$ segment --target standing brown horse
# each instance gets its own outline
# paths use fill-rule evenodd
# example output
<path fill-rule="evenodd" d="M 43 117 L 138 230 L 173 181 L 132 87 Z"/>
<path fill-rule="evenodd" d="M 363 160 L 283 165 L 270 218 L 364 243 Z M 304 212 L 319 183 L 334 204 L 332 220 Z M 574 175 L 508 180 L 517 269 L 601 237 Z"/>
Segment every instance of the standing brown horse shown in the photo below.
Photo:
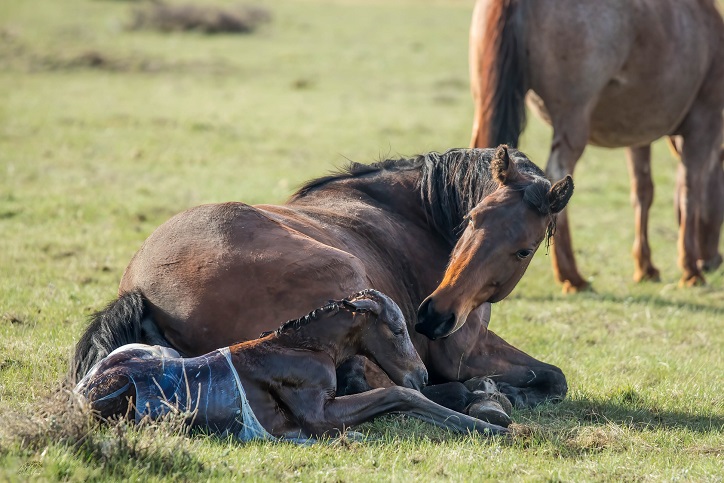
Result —
<path fill-rule="evenodd" d="M 508 430 L 450 410 L 427 399 L 418 392 L 427 380 L 427 373 L 410 339 L 404 318 L 397 305 L 385 295 L 373 290 L 366 290 L 341 300 L 330 302 L 302 318 L 291 320 L 276 330 L 258 339 L 225 347 L 199 357 L 184 359 L 175 351 L 164 347 L 132 344 L 117 349 L 95 365 L 73 391 L 100 417 L 122 416 L 131 417 L 137 422 L 146 417 L 156 419 L 174 410 L 187 414 L 187 424 L 223 435 L 231 435 L 242 441 L 282 438 L 305 442 L 312 438 L 335 435 L 347 428 L 391 412 L 402 412 L 454 431 L 499 434 Z M 363 354 L 380 366 L 398 385 L 353 395 L 337 397 L 336 366 L 356 354 Z"/>
<path fill-rule="evenodd" d="M 636 235 L 634 243 L 635 280 L 659 279 L 659 271 L 652 265 L 647 230 L 649 209 L 654 195 L 650 167 L 650 143 L 664 135 L 679 135 L 683 140 L 678 196 L 680 217 L 678 246 L 682 285 L 694 285 L 705 282 L 701 269 L 715 269 L 723 261 L 717 249 L 724 212 L 724 171 L 719 163 L 724 105 L 724 24 L 713 0 L 478 0 L 473 15 L 470 40 L 471 83 L 475 105 L 472 146 L 488 146 L 506 142 L 516 145 L 525 122 L 525 97 L 528 92 L 531 108 L 553 126 L 554 134 L 546 172 L 552 180 L 571 174 L 587 143 L 608 147 L 628 147 L 628 160 L 636 218 Z M 577 269 L 572 247 L 567 215 L 564 211 L 559 218 L 552 261 L 557 279 L 564 284 L 564 291 L 576 291 L 588 285 Z"/>
<path fill-rule="evenodd" d="M 505 385 L 508 396 L 520 405 L 564 397 L 568 386 L 559 368 L 541 362 L 518 350 L 487 329 L 491 304 L 510 294 L 574 190 L 570 176 L 552 187 L 541 171 L 520 152 L 502 147 L 495 149 L 454 150 L 368 165 L 354 164 L 346 171 L 308 182 L 284 206 L 235 203 L 203 205 L 174 216 L 148 238 L 129 264 L 120 283 L 119 298 L 96 316 L 76 346 L 74 374 L 80 379 L 96 362 L 121 345 L 137 342 L 170 346 L 187 356 L 196 356 L 237 341 L 255 338 L 260 332 L 272 329 L 277 322 L 370 286 L 387 294 L 400 306 L 408 323 L 419 332 L 412 334 L 414 344 L 428 370 L 432 382 L 465 381 L 473 377 L 489 375 Z M 140 300 L 127 294 L 137 291 L 144 295 Z M 435 289 L 442 278 L 445 287 Z"/>

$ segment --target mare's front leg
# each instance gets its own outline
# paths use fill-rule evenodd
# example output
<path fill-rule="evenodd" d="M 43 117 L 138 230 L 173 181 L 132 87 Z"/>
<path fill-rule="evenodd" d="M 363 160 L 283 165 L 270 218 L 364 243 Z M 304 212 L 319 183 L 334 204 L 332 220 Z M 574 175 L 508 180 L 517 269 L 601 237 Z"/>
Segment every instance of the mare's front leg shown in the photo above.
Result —
<path fill-rule="evenodd" d="M 567 175 L 573 175 L 575 165 L 582 154 L 588 141 L 589 129 L 589 121 L 586 112 L 590 112 L 584 105 L 566 110 L 553 119 L 554 132 L 550 155 L 546 168 L 546 175 L 553 182 L 563 179 Z M 563 284 L 563 293 L 574 293 L 587 288 L 589 285 L 578 270 L 574 254 L 568 216 L 568 207 L 557 214 L 556 228 L 551 259 L 555 275 L 558 281 Z"/>
<path fill-rule="evenodd" d="M 316 410 L 309 410 L 303 406 L 299 406 L 300 411 L 294 415 L 301 421 L 303 428 L 310 434 L 317 437 L 339 433 L 346 428 L 358 425 L 379 416 L 391 413 L 403 413 L 425 421 L 446 429 L 462 433 L 476 432 L 488 435 L 508 433 L 507 429 L 471 417 L 448 409 L 429 400 L 420 393 L 412 389 L 395 386 L 394 387 L 374 389 L 363 393 L 339 397 L 323 398 L 316 397 L 317 405 Z"/>
<path fill-rule="evenodd" d="M 632 250 L 636 265 L 633 278 L 637 282 L 648 280 L 658 281 L 661 273 L 654 266 L 651 259 L 651 252 L 648 239 L 648 226 L 649 212 L 654 196 L 654 187 L 651 174 L 650 160 L 651 156 L 651 148 L 649 144 L 645 146 L 628 148 L 626 152 L 631 184 L 631 200 L 635 210 L 635 236 Z"/>
<path fill-rule="evenodd" d="M 477 377 L 489 377 L 495 381 L 499 389 L 517 407 L 530 407 L 547 401 L 556 402 L 564 399 L 568 388 L 565 376 L 558 367 L 539 361 L 509 344 L 487 328 L 484 321 L 489 319 L 483 312 L 490 309 L 490 304 L 484 304 L 469 315 L 466 324 L 459 330 L 447 338 L 429 342 L 427 359 L 424 361 L 429 372 L 431 380 L 438 382 L 465 381 Z"/>

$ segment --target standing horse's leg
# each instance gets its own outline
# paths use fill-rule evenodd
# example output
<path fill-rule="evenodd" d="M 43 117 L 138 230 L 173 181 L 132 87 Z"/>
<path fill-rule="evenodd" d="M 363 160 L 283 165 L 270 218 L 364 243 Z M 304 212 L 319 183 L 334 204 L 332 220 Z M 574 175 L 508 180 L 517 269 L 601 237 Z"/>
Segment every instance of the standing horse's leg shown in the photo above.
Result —
<path fill-rule="evenodd" d="M 720 152 L 721 161 L 713 165 L 713 173 L 709 176 L 705 199 L 702 208 L 702 214 L 698 228 L 700 254 L 699 267 L 706 272 L 716 270 L 722 263 L 722 256 L 719 252 L 719 245 L 721 229 L 724 219 L 724 167 L 722 163 L 724 159 L 724 151 Z"/>
<path fill-rule="evenodd" d="M 554 132 L 551 152 L 546 169 L 547 176 L 554 182 L 562 179 L 567 175 L 572 175 L 577 161 L 583 153 L 588 139 L 589 131 L 588 108 L 575 108 L 565 112 L 559 112 L 554 119 Z M 574 255 L 568 217 L 567 208 L 557 215 L 556 230 L 554 238 L 554 248 L 551 258 L 556 279 L 563 284 L 563 293 L 573 293 L 588 287 L 588 282 L 579 274 Z"/>
<path fill-rule="evenodd" d="M 719 169 L 720 149 L 722 138 L 722 119 L 721 110 L 697 101 L 680 128 L 684 140 L 683 144 L 680 173 L 683 179 L 683 186 L 679 190 L 680 223 L 678 244 L 679 254 L 679 265 L 683 272 L 680 285 L 689 286 L 704 284 L 705 280 L 698 264 L 702 256 L 700 248 L 702 240 L 700 236 L 702 227 L 712 231 L 711 223 L 717 223 L 719 208 L 710 205 L 708 194 L 709 188 L 714 182 L 714 190 L 718 189 L 718 181 L 711 181 L 719 177 L 714 170 Z M 708 256 L 716 256 L 707 252 Z"/>
<path fill-rule="evenodd" d="M 637 282 L 648 280 L 658 281 L 660 277 L 659 270 L 655 268 L 651 260 L 651 252 L 648 239 L 648 226 L 649 210 L 653 201 L 654 191 L 650 165 L 651 151 L 650 145 L 636 147 L 629 147 L 626 152 L 631 184 L 631 198 L 635 211 L 635 235 L 633 247 L 633 254 L 636 266 L 633 278 Z"/>

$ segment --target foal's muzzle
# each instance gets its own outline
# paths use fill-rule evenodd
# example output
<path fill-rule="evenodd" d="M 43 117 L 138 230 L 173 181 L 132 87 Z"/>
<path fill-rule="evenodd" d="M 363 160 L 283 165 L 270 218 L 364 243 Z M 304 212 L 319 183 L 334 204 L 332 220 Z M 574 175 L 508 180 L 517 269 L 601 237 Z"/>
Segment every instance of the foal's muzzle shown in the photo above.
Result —
<path fill-rule="evenodd" d="M 428 375 L 427 371 L 424 366 L 413 371 L 406 375 L 403 379 L 403 386 L 409 388 L 421 391 L 423 387 L 427 386 L 428 379 Z"/>
<path fill-rule="evenodd" d="M 456 321 L 456 317 L 454 313 L 443 314 L 439 313 L 435 310 L 433 298 L 428 297 L 420 306 L 418 310 L 418 322 L 415 326 L 415 330 L 433 340 L 438 338 L 447 337 L 454 329 Z"/>

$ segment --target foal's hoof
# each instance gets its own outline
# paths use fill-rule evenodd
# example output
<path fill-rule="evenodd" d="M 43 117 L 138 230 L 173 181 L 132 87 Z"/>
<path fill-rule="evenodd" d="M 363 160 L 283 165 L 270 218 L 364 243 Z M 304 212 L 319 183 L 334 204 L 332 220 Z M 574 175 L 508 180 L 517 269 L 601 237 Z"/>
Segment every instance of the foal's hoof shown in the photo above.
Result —
<path fill-rule="evenodd" d="M 504 410 L 500 403 L 496 400 L 492 398 L 482 398 L 468 407 L 466 412 L 470 416 L 495 425 L 505 427 L 509 426 L 513 421 L 510 417 Z"/>
<path fill-rule="evenodd" d="M 498 388 L 497 384 L 491 378 L 478 376 L 470 379 L 464 382 L 465 387 L 476 395 L 494 400 L 499 404 L 506 414 L 510 415 L 512 411 L 512 405 L 510 401 Z"/>
<path fill-rule="evenodd" d="M 688 287 L 701 286 L 706 285 L 705 278 L 700 274 L 689 275 L 689 276 L 685 275 L 680 279 L 679 283 L 679 287 Z"/>

